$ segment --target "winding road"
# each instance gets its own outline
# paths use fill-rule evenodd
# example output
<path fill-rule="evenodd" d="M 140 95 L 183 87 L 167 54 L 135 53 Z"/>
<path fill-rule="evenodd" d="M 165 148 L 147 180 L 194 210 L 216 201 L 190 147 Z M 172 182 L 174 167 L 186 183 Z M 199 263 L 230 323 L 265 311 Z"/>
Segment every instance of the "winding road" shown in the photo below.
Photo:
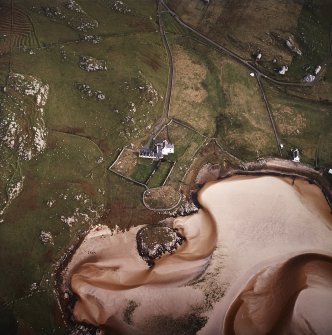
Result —
<path fill-rule="evenodd" d="M 161 10 L 162 2 L 158 0 L 157 9 L 157 14 L 159 29 L 160 34 L 162 42 L 166 51 L 168 62 L 168 79 L 166 93 L 164 99 L 163 113 L 161 117 L 154 126 L 153 133 L 149 140 L 149 144 L 160 131 L 163 126 L 168 122 L 172 91 L 173 83 L 174 70 L 173 59 L 170 47 L 166 36 L 164 24 L 161 18 L 162 8 Z"/>
<path fill-rule="evenodd" d="M 203 138 L 208 138 L 201 134 L 194 128 L 186 124 L 181 121 L 170 117 L 170 107 L 173 84 L 174 68 L 172 53 L 166 34 L 164 23 L 162 19 L 162 13 L 168 13 L 183 27 L 190 31 L 198 37 L 197 42 L 203 43 L 206 45 L 212 45 L 217 50 L 229 56 L 241 64 L 245 66 L 254 72 L 261 95 L 270 121 L 279 155 L 282 157 L 282 147 L 276 124 L 262 83 L 262 78 L 278 85 L 298 87 L 311 87 L 315 85 L 315 82 L 308 83 L 306 82 L 289 82 L 275 79 L 267 75 L 255 67 L 251 62 L 244 59 L 240 56 L 229 49 L 215 42 L 205 35 L 190 26 L 181 20 L 177 14 L 165 4 L 164 0 L 157 0 L 157 14 L 160 36 L 167 55 L 168 65 L 168 78 L 167 87 L 164 99 L 164 103 L 162 116 L 156 123 L 153 128 L 153 132 L 149 140 L 148 146 L 161 130 L 170 120 L 175 122 L 200 134 Z M 332 26 L 329 41 L 331 53 L 332 55 Z M 210 138 L 210 140 L 215 140 L 218 146 L 220 146 L 218 142 L 215 138 Z"/>
<path fill-rule="evenodd" d="M 158 1 L 158 14 L 160 34 L 166 50 L 169 63 L 169 71 L 167 91 L 166 93 L 163 116 L 160 123 L 155 127 L 155 135 L 157 132 L 156 127 L 158 131 L 163 125 L 165 121 L 169 116 L 170 100 L 171 96 L 174 68 L 171 51 L 167 39 L 163 23 L 160 16 L 161 14 L 161 5 L 166 9 L 168 13 L 174 17 L 174 18 L 180 25 L 189 30 L 207 42 L 213 45 L 216 49 L 225 53 L 237 61 L 246 66 L 253 71 L 254 71 L 263 100 L 270 120 L 276 143 L 278 153 L 282 158 L 281 143 L 277 130 L 277 129 L 263 86 L 261 82 L 261 78 L 264 78 L 274 83 L 289 86 L 312 86 L 312 83 L 294 82 L 287 82 L 274 79 L 263 73 L 254 66 L 227 48 L 217 43 L 198 31 L 194 29 L 182 21 L 175 12 L 170 9 L 164 2 L 163 0 Z"/>
<path fill-rule="evenodd" d="M 232 51 L 225 47 L 215 42 L 205 35 L 201 33 L 197 30 L 193 28 L 180 19 L 178 15 L 171 9 L 167 6 L 163 0 L 160 1 L 169 14 L 173 16 L 176 21 L 183 27 L 189 30 L 201 38 L 213 45 L 217 49 L 223 52 L 234 59 L 246 66 L 250 69 L 255 72 L 256 76 L 264 78 L 274 83 L 279 85 L 292 86 L 309 87 L 314 85 L 314 83 L 298 82 L 288 82 L 275 79 L 267 75 L 259 70 L 248 61 L 244 59 Z"/>
<path fill-rule="evenodd" d="M 172 55 L 171 51 L 166 35 L 165 31 L 164 24 L 161 18 L 161 6 L 162 2 L 158 2 L 158 13 L 159 27 L 160 33 L 164 46 L 166 50 L 167 54 L 169 69 L 168 78 L 167 89 L 165 97 L 164 110 L 164 117 L 167 118 L 169 117 L 169 111 L 170 107 L 171 95 L 173 83 L 174 68 Z"/>

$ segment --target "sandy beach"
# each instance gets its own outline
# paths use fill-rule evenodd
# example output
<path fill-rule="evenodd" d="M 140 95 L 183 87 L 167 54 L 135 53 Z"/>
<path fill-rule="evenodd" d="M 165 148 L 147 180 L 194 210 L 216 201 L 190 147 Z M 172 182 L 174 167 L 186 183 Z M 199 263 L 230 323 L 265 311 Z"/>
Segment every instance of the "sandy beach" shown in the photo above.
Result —
<path fill-rule="evenodd" d="M 207 325 L 198 334 L 264 334 L 268 330 L 280 329 L 286 333 L 291 329 L 302 329 L 304 334 L 327 334 L 331 329 L 331 320 L 326 313 L 318 313 L 306 305 L 308 300 L 331 311 L 332 303 L 331 294 L 324 294 L 332 285 L 331 267 L 332 241 L 332 220 L 331 211 L 320 189 L 304 180 L 282 177 L 255 177 L 236 176 L 206 184 L 199 193 L 199 201 L 202 207 L 197 214 L 175 219 L 173 225 L 187 240 L 172 254 L 162 256 L 152 268 L 148 268 L 137 252 L 135 235 L 141 227 L 133 228 L 126 232 L 112 232 L 106 227 L 100 227 L 90 232 L 69 263 L 65 278 L 78 298 L 74 311 L 75 319 L 115 330 L 120 334 L 155 334 L 159 321 L 166 317 L 176 319 L 188 315 L 194 310 L 199 311 L 200 315 L 208 317 Z M 126 312 L 131 302 L 135 302 L 135 308 L 131 313 L 129 323 Z M 170 334 L 169 329 L 162 327 L 159 334 Z M 213 303 L 206 303 L 210 294 L 214 295 Z M 306 322 L 301 321 L 304 314 Z"/>

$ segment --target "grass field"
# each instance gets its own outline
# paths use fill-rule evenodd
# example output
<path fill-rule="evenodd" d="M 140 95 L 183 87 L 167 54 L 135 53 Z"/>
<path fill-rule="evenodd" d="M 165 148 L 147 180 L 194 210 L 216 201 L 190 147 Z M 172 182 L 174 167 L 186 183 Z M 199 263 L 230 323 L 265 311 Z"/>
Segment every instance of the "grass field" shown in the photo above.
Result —
<path fill-rule="evenodd" d="M 296 1 L 291 1 L 286 4 L 277 3 L 273 1 L 251 0 L 241 4 L 237 2 L 217 2 L 211 3 L 207 6 L 202 6 L 202 1 L 197 0 L 193 1 L 185 0 L 178 1 L 174 0 L 169 0 L 168 4 L 176 11 L 185 22 L 208 36 L 212 39 L 240 55 L 245 59 L 252 59 L 259 49 L 262 54 L 261 67 L 271 75 L 281 80 L 281 76 L 275 72 L 276 66 L 284 64 L 290 65 L 290 70 L 283 79 L 290 80 L 301 80 L 307 72 L 303 69 L 310 66 L 312 71 L 318 64 L 322 64 L 328 56 L 330 27 L 332 23 L 331 18 L 332 8 L 331 3 L 325 0 L 309 0 L 303 1 L 303 5 Z M 291 36 L 302 52 L 302 57 L 286 48 L 286 40 Z M 277 64 L 272 63 L 273 59 L 277 59 Z"/>
<path fill-rule="evenodd" d="M 161 161 L 161 162 L 158 168 L 151 178 L 148 183 L 148 187 L 151 188 L 162 186 L 166 179 L 174 163 L 173 163 L 169 161 Z"/>
<path fill-rule="evenodd" d="M 170 142 L 174 144 L 176 149 L 174 154 L 169 155 L 168 158 L 169 159 L 177 162 L 166 184 L 167 185 L 171 186 L 175 189 L 179 189 L 181 183 L 195 156 L 198 150 L 204 142 L 206 140 L 202 136 L 198 134 L 193 131 L 173 122 L 168 128 L 168 134 Z"/>
<path fill-rule="evenodd" d="M 330 128 L 330 122 L 332 115 L 332 108 L 328 105 L 303 101 L 302 99 L 291 97 L 276 88 L 265 83 L 267 96 L 268 96 L 281 140 L 285 145 L 284 154 L 286 158 L 290 157 L 290 149 L 296 147 L 300 149 L 301 157 L 304 162 L 314 165 L 317 157 L 319 166 L 324 167 L 328 167 L 332 165 L 331 147 L 332 147 L 332 138 Z"/>
<path fill-rule="evenodd" d="M 175 189 L 171 186 L 168 185 L 149 189 L 144 192 L 144 200 L 148 207 L 158 210 L 166 209 L 171 208 L 177 204 L 178 204 L 181 199 L 181 194 Z"/>
<path fill-rule="evenodd" d="M 49 1 L 27 1 L 13 4 L 31 18 L 41 49 L 36 44 L 26 44 L 27 49 L 14 44 L 11 59 L 12 72 L 34 76 L 49 85 L 49 95 L 44 110 L 45 125 L 48 130 L 47 147 L 43 154 L 29 161 L 18 160 L 17 153 L 1 146 L 1 201 L 6 200 L 5 191 L 19 164 L 24 180 L 23 190 L 5 211 L 0 226 L 0 240 L 1 246 L 0 261 L 2 272 L 0 279 L 0 329 L 7 334 L 67 334 L 54 296 L 53 265 L 84 231 L 111 207 L 115 214 L 113 220 L 105 219 L 106 224 L 123 228 L 144 222 L 154 221 L 154 216 L 147 213 L 141 201 L 143 189 L 110 174 L 107 169 L 120 148 L 131 143 L 139 145 L 148 133 L 148 129 L 161 115 L 167 80 L 167 68 L 166 57 L 155 20 L 156 9 L 153 0 L 139 4 L 135 1 L 125 1 L 132 12 L 125 14 L 115 11 L 106 0 L 93 3 L 86 1 L 79 2 L 88 17 L 99 22 L 98 28 L 83 33 L 72 27 L 74 22 L 78 22 L 78 14 L 61 7 L 69 20 L 51 19 L 45 15 L 42 7 L 53 6 Z M 88 72 L 79 67 L 80 56 L 87 56 L 106 61 L 107 71 Z M 77 88 L 77 83 L 86 84 L 94 90 L 102 92 L 106 99 L 101 100 L 83 94 Z M 9 55 L 0 56 L 0 72 L 1 84 L 5 83 L 9 68 Z M 40 240 L 41 231 L 49 232 L 52 236 L 54 245 L 50 243 L 44 245 Z M 84 40 L 85 35 L 101 36 L 98 44 Z M 133 221 L 129 214 L 131 207 L 135 213 Z M 137 177 L 143 178 L 142 171 L 136 170 Z M 128 215 L 122 216 L 124 210 Z"/>
<path fill-rule="evenodd" d="M 295 36 L 296 36 L 302 51 L 302 56 L 294 58 L 292 65 L 290 68 L 289 75 L 295 78 L 302 78 L 305 72 L 304 68 L 310 67 L 309 71 L 313 72 L 313 71 L 317 65 L 323 65 L 329 56 L 330 43 L 329 38 L 332 21 L 331 17 L 332 11 L 332 6 L 328 4 L 326 0 L 308 0 L 304 2 L 299 18 L 297 30 Z"/>
<path fill-rule="evenodd" d="M 213 136 L 216 130 L 215 125 L 215 121 L 220 105 L 218 93 L 220 91 L 218 85 L 220 84 L 216 75 L 216 71 L 209 57 L 209 50 L 200 46 L 195 46 L 195 43 L 187 39 L 181 42 L 181 38 L 170 38 L 172 48 L 174 63 L 174 93 L 172 97 L 171 111 L 170 115 L 187 123 L 194 127 L 199 132 L 207 136 Z M 204 52 L 207 53 L 203 56 Z"/>
<path fill-rule="evenodd" d="M 131 178 L 140 182 L 145 183 L 148 179 L 150 175 L 154 170 L 156 167 L 157 163 L 154 161 L 149 159 L 139 158 L 138 163 L 135 168 L 132 174 L 131 173 Z"/>
<path fill-rule="evenodd" d="M 264 157 L 276 155 L 276 146 L 269 118 L 260 93 L 256 79 L 249 76 L 249 71 L 235 63 L 230 61 L 222 61 L 220 65 L 220 79 L 226 102 L 226 107 L 220 114 L 217 121 L 217 137 L 220 144 L 234 155 L 244 160 L 252 160 L 259 157 Z"/>
<path fill-rule="evenodd" d="M 174 92 L 172 106 L 172 111 L 177 118 L 189 124 L 204 135 L 211 137 L 215 136 L 225 149 L 244 160 L 250 160 L 260 157 L 272 156 L 276 154 L 276 146 L 272 129 L 256 80 L 249 76 L 249 72 L 246 68 L 222 55 L 205 45 L 194 40 L 192 34 L 179 36 L 177 25 L 168 18 L 166 28 L 170 27 L 170 31 L 174 31 L 175 35 L 169 37 L 173 51 L 175 76 L 174 77 Z"/>
<path fill-rule="evenodd" d="M 332 63 L 330 63 L 327 69 L 326 76 L 328 82 L 331 83 L 332 83 Z"/>

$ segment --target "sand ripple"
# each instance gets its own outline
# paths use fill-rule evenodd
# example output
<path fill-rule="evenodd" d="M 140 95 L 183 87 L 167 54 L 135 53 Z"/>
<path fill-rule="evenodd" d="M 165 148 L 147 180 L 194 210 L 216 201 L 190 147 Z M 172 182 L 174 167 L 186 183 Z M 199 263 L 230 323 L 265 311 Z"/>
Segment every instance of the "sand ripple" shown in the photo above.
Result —
<path fill-rule="evenodd" d="M 261 271 L 252 278 L 232 304 L 227 312 L 224 325 L 224 334 L 251 334 L 255 335 L 266 334 L 332 334 L 332 321 L 331 317 L 332 303 L 332 257 L 318 254 L 301 254 L 286 261 L 265 269 Z"/>
<path fill-rule="evenodd" d="M 183 334 L 181 327 L 169 329 L 164 325 L 159 329 L 154 326 L 157 317 L 170 317 L 174 319 L 190 314 L 194 308 L 210 318 L 199 334 L 211 335 L 220 334 L 332 334 L 332 319 L 329 314 L 332 309 L 332 229 L 331 211 L 319 188 L 304 181 L 273 177 L 234 177 L 206 185 L 198 196 L 203 208 L 198 213 L 186 218 L 177 218 L 173 224 L 187 240 L 171 255 L 165 255 L 150 269 L 138 254 L 136 247 L 136 233 L 142 227 L 135 227 L 124 233 L 113 233 L 108 228 L 96 229 L 90 232 L 68 266 L 67 279 L 78 299 L 74 309 L 74 316 L 77 320 L 97 325 L 103 325 L 122 334 Z M 187 284 L 205 271 L 204 277 L 198 282 Z M 128 307 L 134 300 L 135 306 L 128 317 Z M 214 300 L 206 304 L 212 295 Z"/>

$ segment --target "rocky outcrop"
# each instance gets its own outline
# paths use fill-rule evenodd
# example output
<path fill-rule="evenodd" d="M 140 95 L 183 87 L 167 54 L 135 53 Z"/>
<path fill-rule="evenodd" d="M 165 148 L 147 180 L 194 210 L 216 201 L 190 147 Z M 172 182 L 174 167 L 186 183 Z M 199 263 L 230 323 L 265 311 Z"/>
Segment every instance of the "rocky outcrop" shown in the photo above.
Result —
<path fill-rule="evenodd" d="M 294 40 L 292 36 L 288 36 L 290 37 L 286 40 L 286 45 L 288 48 L 288 49 L 297 54 L 301 56 L 302 55 L 302 51 L 297 47 Z"/>
<path fill-rule="evenodd" d="M 80 68 L 88 72 L 102 71 L 106 71 L 107 70 L 106 61 L 104 60 L 99 60 L 95 58 L 87 56 L 80 56 L 79 64 Z"/>
<path fill-rule="evenodd" d="M 131 12 L 131 10 L 128 6 L 127 4 L 122 1 L 118 0 L 119 1 L 115 1 L 112 6 L 113 10 L 117 11 L 124 14 Z"/>
<path fill-rule="evenodd" d="M 166 253 L 172 253 L 185 239 L 174 229 L 162 224 L 157 224 L 155 225 L 150 225 L 146 226 L 138 231 L 136 236 L 137 246 L 138 251 L 141 257 L 146 261 L 149 266 L 154 266 L 154 261 Z"/>
<path fill-rule="evenodd" d="M 37 11 L 44 14 L 46 16 L 51 20 L 60 22 L 66 24 L 70 27 L 80 32 L 86 32 L 94 29 L 98 27 L 98 21 L 88 15 L 84 9 L 74 0 L 71 0 L 58 3 L 58 6 L 44 7 Z"/>
<path fill-rule="evenodd" d="M 0 105 L 0 110 L 3 117 L 0 123 L 0 140 L 9 148 L 18 153 L 19 158 L 26 160 L 30 160 L 45 150 L 46 146 L 48 133 L 44 119 L 44 107 L 48 98 L 49 86 L 36 77 L 15 73 L 11 73 L 8 79 L 8 83 Z"/>
<path fill-rule="evenodd" d="M 78 89 L 81 94 L 82 92 L 82 99 L 85 95 L 85 97 L 93 98 L 93 97 L 97 99 L 99 101 L 105 100 L 106 96 L 105 95 L 102 91 L 98 90 L 94 90 L 90 85 L 83 83 L 75 83 L 76 88 Z"/>
<path fill-rule="evenodd" d="M 50 245 L 54 245 L 53 237 L 51 233 L 50 232 L 42 231 L 41 230 L 40 236 L 40 238 L 39 236 L 41 242 L 45 245 L 50 244 Z"/>

